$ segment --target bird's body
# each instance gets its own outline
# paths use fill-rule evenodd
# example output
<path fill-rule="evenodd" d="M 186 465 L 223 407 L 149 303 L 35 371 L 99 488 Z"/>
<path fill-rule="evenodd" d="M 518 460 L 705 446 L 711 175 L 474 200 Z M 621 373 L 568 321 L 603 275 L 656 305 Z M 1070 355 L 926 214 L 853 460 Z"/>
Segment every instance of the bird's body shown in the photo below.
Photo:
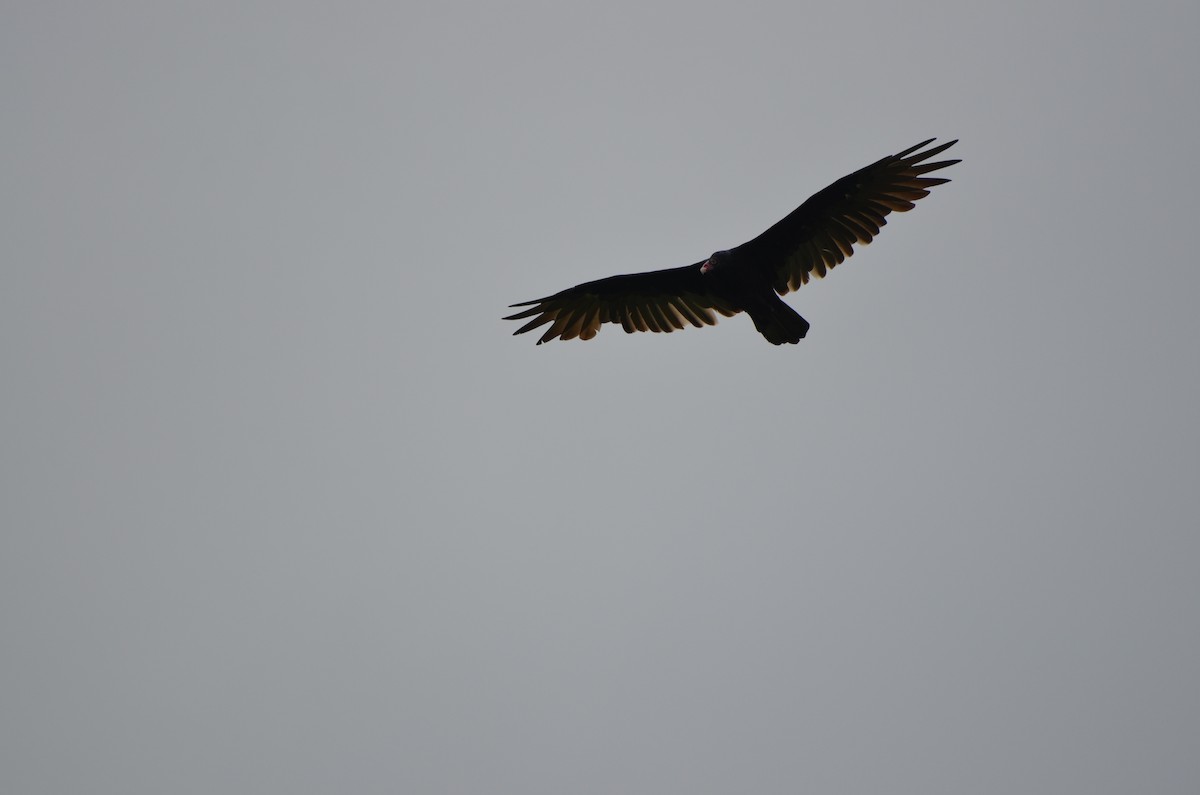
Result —
<path fill-rule="evenodd" d="M 667 332 L 692 326 L 716 325 L 715 312 L 729 316 L 745 311 L 761 334 L 773 344 L 796 343 L 807 334 L 809 323 L 778 297 L 808 282 L 812 274 L 821 277 L 852 254 L 854 244 L 868 244 L 886 223 L 888 213 L 907 211 L 934 186 L 950 180 L 923 175 L 961 161 L 924 162 L 957 142 L 953 141 L 919 152 L 931 139 L 894 155 L 884 158 L 831 184 L 756 238 L 732 249 L 716 252 L 707 259 L 684 267 L 610 277 L 581 284 L 543 299 L 512 305 L 527 308 L 504 319 L 532 319 L 514 333 L 519 334 L 549 324 L 537 344 L 556 339 L 593 338 L 603 323 L 620 323 L 626 332 L 643 331 Z"/>
<path fill-rule="evenodd" d="M 709 291 L 725 296 L 733 310 L 746 312 L 751 318 L 757 330 L 773 344 L 796 343 L 807 334 L 809 324 L 787 304 L 783 302 L 773 288 L 767 272 L 759 268 L 743 266 L 743 260 L 735 251 L 718 251 L 699 267 L 703 278 L 710 282 Z"/>

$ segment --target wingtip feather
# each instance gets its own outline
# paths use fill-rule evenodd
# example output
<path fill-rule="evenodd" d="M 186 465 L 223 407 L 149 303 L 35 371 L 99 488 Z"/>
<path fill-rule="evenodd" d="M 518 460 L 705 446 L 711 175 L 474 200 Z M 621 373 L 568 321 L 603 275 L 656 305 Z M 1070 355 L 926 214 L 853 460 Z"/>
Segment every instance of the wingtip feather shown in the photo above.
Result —
<path fill-rule="evenodd" d="M 913 164 L 920 163 L 946 150 L 958 142 L 955 140 L 940 144 L 927 150 L 921 151 L 909 157 L 901 157 L 909 164 Z"/>
<path fill-rule="evenodd" d="M 894 155 L 893 158 L 903 158 L 909 155 L 936 140 L 936 137 L 928 139 Z"/>

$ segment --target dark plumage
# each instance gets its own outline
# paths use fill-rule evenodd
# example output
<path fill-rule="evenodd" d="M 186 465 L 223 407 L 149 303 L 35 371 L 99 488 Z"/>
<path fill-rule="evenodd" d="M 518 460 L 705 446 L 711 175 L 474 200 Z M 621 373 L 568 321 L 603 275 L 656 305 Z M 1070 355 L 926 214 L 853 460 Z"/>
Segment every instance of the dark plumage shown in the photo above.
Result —
<path fill-rule="evenodd" d="M 889 213 L 908 211 L 934 187 L 949 179 L 923 176 L 961 161 L 924 162 L 955 144 L 954 140 L 919 152 L 935 139 L 931 139 L 882 159 L 827 186 L 759 236 L 735 248 L 717 252 L 704 261 L 682 267 L 606 278 L 584 283 L 545 298 L 512 305 L 527 308 L 504 319 L 514 320 L 533 318 L 514 333 L 519 334 L 550 324 L 537 344 L 555 339 L 594 338 L 602 323 L 619 323 L 629 333 L 636 331 L 670 332 L 690 326 L 716 325 L 714 311 L 728 317 L 745 310 L 761 334 L 773 344 L 796 343 L 806 334 L 810 324 L 778 297 L 808 282 L 811 276 L 824 277 L 828 271 L 853 254 L 855 244 L 868 244 L 881 230 Z"/>

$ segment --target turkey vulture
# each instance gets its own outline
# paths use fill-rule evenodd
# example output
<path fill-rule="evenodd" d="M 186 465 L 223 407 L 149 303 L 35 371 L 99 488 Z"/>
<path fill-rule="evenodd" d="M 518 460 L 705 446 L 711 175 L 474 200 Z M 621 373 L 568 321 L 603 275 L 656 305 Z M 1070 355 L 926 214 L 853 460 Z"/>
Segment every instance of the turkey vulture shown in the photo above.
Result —
<path fill-rule="evenodd" d="M 704 261 L 682 267 L 612 277 L 584 283 L 545 298 L 511 305 L 528 308 L 503 319 L 512 320 L 532 319 L 513 334 L 519 334 L 550 324 L 538 341 L 539 345 L 554 339 L 592 339 L 603 323 L 620 323 L 626 332 L 642 331 L 667 332 L 691 326 L 716 325 L 713 310 L 727 317 L 745 310 L 761 334 L 772 344 L 797 343 L 808 331 L 809 323 L 778 297 L 797 289 L 814 275 L 820 277 L 853 254 L 853 244 L 868 244 L 886 223 L 888 213 L 908 211 L 935 186 L 950 181 L 945 178 L 922 176 L 957 163 L 961 160 L 925 161 L 951 147 L 957 140 L 919 151 L 937 139 L 931 139 L 882 159 L 827 186 L 759 236 L 732 249 L 716 252 Z"/>

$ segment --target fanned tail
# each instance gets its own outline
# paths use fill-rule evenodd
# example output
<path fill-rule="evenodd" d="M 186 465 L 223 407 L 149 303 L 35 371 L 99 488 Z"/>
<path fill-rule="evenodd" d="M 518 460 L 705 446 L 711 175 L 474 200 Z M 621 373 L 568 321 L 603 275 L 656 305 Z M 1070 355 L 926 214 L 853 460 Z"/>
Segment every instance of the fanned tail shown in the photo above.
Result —
<path fill-rule="evenodd" d="M 786 303 L 775 298 L 752 307 L 747 310 L 757 329 L 768 341 L 775 345 L 780 345 L 786 343 L 795 344 L 805 337 L 810 327 L 809 323 Z"/>

